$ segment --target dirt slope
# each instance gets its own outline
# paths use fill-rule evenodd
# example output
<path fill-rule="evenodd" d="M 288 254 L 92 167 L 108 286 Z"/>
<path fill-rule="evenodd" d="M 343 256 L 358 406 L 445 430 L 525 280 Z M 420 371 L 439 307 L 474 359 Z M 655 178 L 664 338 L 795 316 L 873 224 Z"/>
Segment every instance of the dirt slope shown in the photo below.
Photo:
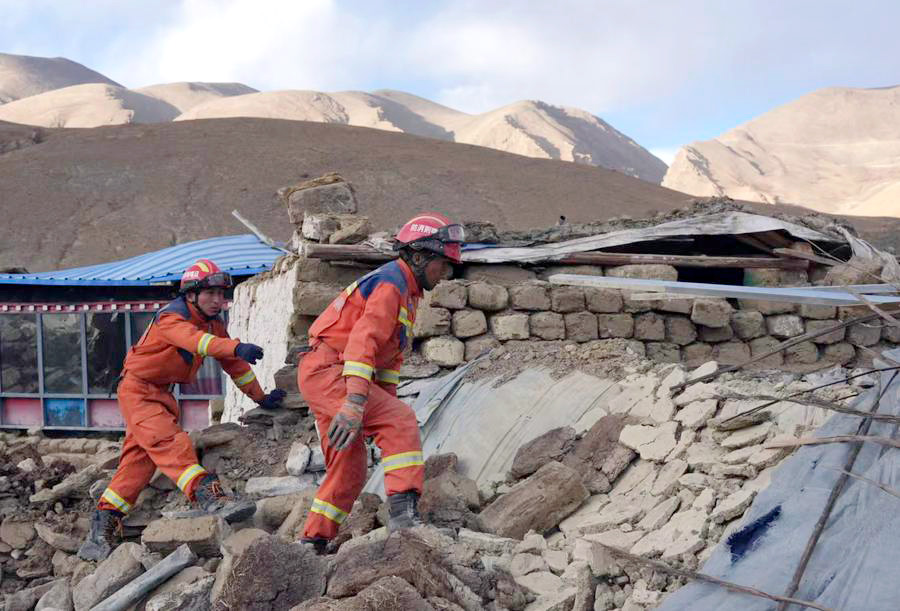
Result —
<path fill-rule="evenodd" d="M 31 144 L 0 156 L 0 200 L 5 220 L 0 229 L 0 266 L 19 265 L 36 271 L 116 260 L 185 241 L 247 231 L 229 214 L 235 207 L 276 239 L 288 240 L 292 228 L 274 194 L 278 188 L 330 171 L 339 171 L 357 187 L 363 212 L 380 228 L 395 226 L 414 211 L 434 207 L 461 218 L 490 220 L 510 229 L 552 225 L 562 213 L 573 222 L 607 218 L 627 213 L 635 217 L 686 205 L 689 197 L 603 168 L 557 161 L 533 159 L 484 148 L 364 128 L 292 121 L 253 119 L 220 119 L 75 130 L 44 130 L 36 145 L 29 137 L 34 128 L 0 124 L 0 135 L 8 133 Z"/>
<path fill-rule="evenodd" d="M 88 83 L 118 84 L 104 76 L 80 64 L 64 58 L 46 58 L 0 53 L 0 104 L 49 91 L 73 85 Z"/>

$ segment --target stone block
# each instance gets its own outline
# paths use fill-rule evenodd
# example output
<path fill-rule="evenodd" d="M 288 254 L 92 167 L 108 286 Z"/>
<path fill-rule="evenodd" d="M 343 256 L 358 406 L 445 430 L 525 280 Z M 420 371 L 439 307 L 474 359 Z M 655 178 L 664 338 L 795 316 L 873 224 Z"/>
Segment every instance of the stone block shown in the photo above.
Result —
<path fill-rule="evenodd" d="M 632 295 L 635 291 L 622 290 L 623 306 L 623 311 L 630 314 L 646 312 L 653 310 L 654 305 L 654 301 L 639 299 L 632 299 Z"/>
<path fill-rule="evenodd" d="M 311 457 L 311 451 L 309 447 L 301 441 L 295 441 L 290 448 L 286 462 L 286 468 L 289 474 L 293 476 L 299 476 L 304 473 Z"/>
<path fill-rule="evenodd" d="M 665 338 L 665 321 L 663 317 L 653 312 L 648 312 L 634 316 L 634 338 L 639 340 L 648 341 L 663 341 Z"/>
<path fill-rule="evenodd" d="M 477 281 L 507 287 L 509 287 L 537 279 L 537 274 L 532 271 L 514 265 L 494 264 L 469 264 L 464 267 L 463 274 L 463 279 L 471 281 Z"/>
<path fill-rule="evenodd" d="M 418 338 L 431 337 L 443 335 L 450 331 L 451 323 L 451 316 L 450 311 L 444 308 L 439 308 L 423 305 L 418 308 L 416 314 L 416 318 L 413 325 L 413 335 Z"/>
<path fill-rule="evenodd" d="M 351 215 L 341 215 L 339 228 L 331 234 L 327 241 L 331 244 L 357 244 L 367 239 L 372 230 L 368 217 Z"/>
<path fill-rule="evenodd" d="M 503 286 L 488 284 L 484 282 L 473 282 L 468 287 L 468 302 L 470 307 L 477 309 L 489 311 L 498 311 L 506 308 L 509 299 L 508 290 Z"/>
<path fill-rule="evenodd" d="M 589 311 L 597 313 L 617 313 L 622 311 L 623 307 L 623 300 L 622 293 L 615 289 L 610 289 L 590 287 L 585 287 L 584 291 L 586 307 Z"/>
<path fill-rule="evenodd" d="M 590 494 L 581 481 L 581 474 L 556 461 L 547 463 L 531 476 L 512 487 L 510 491 L 497 499 L 481 512 L 480 517 L 486 530 L 499 536 L 521 539 L 530 529 L 540 534 L 555 527 L 566 517 L 576 510 Z"/>
<path fill-rule="evenodd" d="M 630 314 L 598 314 L 596 318 L 598 325 L 599 337 L 604 339 L 611 338 L 631 338 L 634 334 L 635 320 Z M 592 318 L 595 315 L 591 314 Z"/>
<path fill-rule="evenodd" d="M 247 480 L 244 492 L 248 495 L 253 495 L 261 497 L 268 497 L 295 494 L 316 486 L 314 476 L 309 473 L 302 473 L 298 476 L 264 477 L 253 477 Z M 306 450 L 307 454 L 304 467 L 308 467 L 312 455 L 312 451 L 307 445 Z"/>
<path fill-rule="evenodd" d="M 293 293 L 295 314 L 309 316 L 317 316 L 322 313 L 343 289 L 340 286 L 315 282 L 298 282 Z"/>
<path fill-rule="evenodd" d="M 551 308 L 550 289 L 549 284 L 542 282 L 531 282 L 524 284 L 513 286 L 508 289 L 510 307 L 517 310 L 536 311 L 548 310 Z"/>
<path fill-rule="evenodd" d="M 678 344 L 666 342 L 648 342 L 646 345 L 646 357 L 654 361 L 665 363 L 676 363 L 681 362 L 681 350 Z"/>
<path fill-rule="evenodd" d="M 154 552 L 169 554 L 182 544 L 187 543 L 190 548 L 198 557 L 212 557 L 220 555 L 220 545 L 222 540 L 228 533 L 228 527 L 221 518 L 214 516 L 202 516 L 193 518 L 163 518 L 153 521 L 144 529 L 141 540 L 144 546 Z"/>
<path fill-rule="evenodd" d="M 453 310 L 462 309 L 466 307 L 468 296 L 468 290 L 465 284 L 458 280 L 443 280 L 437 284 L 431 292 L 431 305 L 435 307 L 441 307 Z"/>
<path fill-rule="evenodd" d="M 489 324 L 492 333 L 499 341 L 518 340 L 527 339 L 529 336 L 529 315 L 524 313 L 504 313 L 491 316 Z"/>
<path fill-rule="evenodd" d="M 463 362 L 465 351 L 465 345 L 458 339 L 451 336 L 443 336 L 429 338 L 423 342 L 421 349 L 422 354 L 427 360 L 443 367 L 455 367 Z"/>
<path fill-rule="evenodd" d="M 766 323 L 768 334 L 777 338 L 785 339 L 802 335 L 805 331 L 803 319 L 798 316 L 786 314 L 780 315 L 770 316 L 766 318 Z"/>
<path fill-rule="evenodd" d="M 852 361 L 856 358 L 856 350 L 854 346 L 845 342 L 838 343 L 826 346 L 821 357 L 825 360 L 832 363 L 844 365 Z"/>
<path fill-rule="evenodd" d="M 878 343 L 881 337 L 881 327 L 882 321 L 879 320 L 872 323 L 858 323 L 850 326 L 847 330 L 847 341 L 851 344 L 858 346 L 872 346 Z"/>
<path fill-rule="evenodd" d="M 745 340 L 753 339 L 765 335 L 766 331 L 765 318 L 760 312 L 751 310 L 739 310 L 732 313 L 731 320 L 731 325 L 734 332 L 738 338 Z"/>
<path fill-rule="evenodd" d="M 94 572 L 83 579 L 73 590 L 73 602 L 76 611 L 85 611 L 92 608 L 118 590 L 142 574 L 145 570 L 141 562 L 143 551 L 140 545 L 134 543 L 126 542 L 114 549 L 108 558 L 98 564 Z"/>
<path fill-rule="evenodd" d="M 487 331 L 487 321 L 483 311 L 479 310 L 457 310 L 452 313 L 451 329 L 454 336 L 463 339 L 483 334 Z"/>
<path fill-rule="evenodd" d="M 0 540 L 14 549 L 24 549 L 28 548 L 30 543 L 36 536 L 36 531 L 34 527 L 34 523 L 30 520 L 14 517 L 16 516 L 7 516 L 0 525 Z"/>
<path fill-rule="evenodd" d="M 674 266 L 657 264 L 635 264 L 606 268 L 606 276 L 626 278 L 651 279 L 673 281 L 677 281 L 678 277 L 677 271 Z"/>
<path fill-rule="evenodd" d="M 574 428 L 567 426 L 553 429 L 520 446 L 515 455 L 509 474 L 514 479 L 520 479 L 534 473 L 542 466 L 552 461 L 562 460 L 575 446 L 576 438 L 576 432 Z"/>
<path fill-rule="evenodd" d="M 888 324 L 887 323 L 882 332 L 882 336 L 885 341 L 893 343 L 900 343 L 900 327 Z"/>
<path fill-rule="evenodd" d="M 472 360 L 485 352 L 501 345 L 497 338 L 490 334 L 487 334 L 468 339 L 464 343 L 465 347 L 464 352 L 464 357 L 466 361 Z"/>
<path fill-rule="evenodd" d="M 809 284 L 809 278 L 806 270 L 786 270 L 759 268 L 749 268 L 744 270 L 744 285 L 748 286 L 765 287 L 771 287 L 804 286 Z"/>
<path fill-rule="evenodd" d="M 529 324 L 531 335 L 546 340 L 550 340 L 565 339 L 566 333 L 564 318 L 562 314 L 555 312 L 544 311 L 531 314 L 529 318 Z"/>
<path fill-rule="evenodd" d="M 354 192 L 351 185 L 335 174 L 331 174 L 302 183 L 288 189 L 282 194 L 282 198 L 286 200 L 287 209 L 290 222 L 296 225 L 302 222 L 305 213 L 352 214 L 357 212 L 358 207 Z"/>
<path fill-rule="evenodd" d="M 716 328 L 698 325 L 697 328 L 699 338 L 701 342 L 716 343 L 723 342 L 731 340 L 734 336 L 733 330 L 730 324 Z"/>
<path fill-rule="evenodd" d="M 578 342 L 583 342 L 598 339 L 599 335 L 598 324 L 598 316 L 589 312 L 575 312 L 564 315 L 564 321 L 566 332 L 566 337 L 570 340 Z"/>
<path fill-rule="evenodd" d="M 334 265 L 326 261 L 315 259 L 298 258 L 294 266 L 297 282 L 317 282 L 345 287 L 357 280 L 364 274 L 365 270 Z"/>
<path fill-rule="evenodd" d="M 847 329 L 844 327 L 818 337 L 814 337 L 811 341 L 817 344 L 833 344 L 843 341 L 846 335 Z M 805 323 L 806 332 L 811 333 L 819 332 L 837 325 L 839 321 L 833 320 L 807 320 Z"/>
<path fill-rule="evenodd" d="M 813 342 L 807 341 L 786 349 L 784 353 L 785 364 L 793 365 L 796 364 L 812 364 L 817 362 L 819 355 L 817 346 Z"/>
<path fill-rule="evenodd" d="M 298 493 L 264 498 L 257 501 L 257 510 L 253 517 L 253 525 L 257 528 L 269 531 L 278 529 L 297 504 L 309 505 L 310 498 L 315 492 L 314 488 Z"/>
<path fill-rule="evenodd" d="M 712 358 L 712 346 L 708 344 L 698 342 L 687 345 L 681 351 L 684 362 L 689 365 L 695 365 L 704 363 L 708 361 Z"/>
<path fill-rule="evenodd" d="M 658 426 L 632 425 L 625 426 L 622 430 L 619 440 L 623 445 L 637 452 L 643 460 L 663 461 L 666 457 L 676 446 L 675 434 L 678 426 L 676 422 L 667 422 Z"/>
<path fill-rule="evenodd" d="M 782 342 L 773 337 L 766 336 L 754 339 L 750 341 L 751 357 L 755 358 L 774 349 Z M 757 362 L 758 366 L 764 368 L 777 368 L 782 366 L 784 361 L 784 356 L 782 352 L 777 352 Z"/>
<path fill-rule="evenodd" d="M 556 312 L 563 313 L 579 312 L 585 310 L 585 297 L 583 288 L 578 286 L 552 286 L 550 291 L 551 303 L 551 309 Z"/>
<path fill-rule="evenodd" d="M 791 313 L 797 311 L 797 304 L 786 302 L 765 301 L 761 300 L 739 299 L 739 306 L 741 310 L 757 311 L 764 315 L 769 315 Z"/>
<path fill-rule="evenodd" d="M 680 346 L 688 345 L 697 339 L 697 334 L 696 327 L 688 318 L 680 316 L 665 316 L 666 338 L 666 342 L 676 344 Z"/>
<path fill-rule="evenodd" d="M 208 607 L 211 599 L 211 592 L 214 582 L 214 576 L 208 573 L 184 584 L 179 584 L 175 589 L 168 589 L 169 585 L 176 580 L 184 573 L 201 567 L 188 567 L 171 580 L 162 586 L 159 593 L 152 593 L 145 606 L 145 611 L 197 611 Z"/>
<path fill-rule="evenodd" d="M 678 314 L 690 314 L 693 308 L 693 299 L 689 299 L 676 296 L 655 300 L 652 302 L 652 309 L 662 312 Z"/>
<path fill-rule="evenodd" d="M 746 363 L 751 357 L 751 349 L 749 345 L 742 342 L 728 342 L 719 344 L 713 346 L 713 359 L 723 365 L 736 365 Z"/>
<path fill-rule="evenodd" d="M 691 313 L 691 319 L 694 323 L 713 328 L 725 327 L 729 324 L 733 309 L 726 299 L 708 299 L 695 299 Z"/>
<path fill-rule="evenodd" d="M 834 319 L 837 315 L 837 308 L 834 306 L 810 304 L 800 304 L 799 315 L 805 318 L 812 319 Z"/>
<path fill-rule="evenodd" d="M 301 234 L 305 239 L 320 242 L 327 242 L 332 234 L 340 228 L 340 221 L 334 215 L 318 213 L 305 213 L 302 222 Z"/>

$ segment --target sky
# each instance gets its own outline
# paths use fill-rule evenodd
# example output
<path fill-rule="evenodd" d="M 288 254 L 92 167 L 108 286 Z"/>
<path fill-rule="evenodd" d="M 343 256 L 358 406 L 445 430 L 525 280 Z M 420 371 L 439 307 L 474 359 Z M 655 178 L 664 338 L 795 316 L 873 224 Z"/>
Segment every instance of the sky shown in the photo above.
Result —
<path fill-rule="evenodd" d="M 865 0 L 851 2 L 832 0 L 508 0 L 157 0 L 0 0 L 0 52 L 50 57 L 64 57 L 83 64 L 130 88 L 175 81 L 238 81 L 260 90 L 306 89 L 322 91 L 400 89 L 473 114 L 525 99 L 581 108 L 599 116 L 668 162 L 680 146 L 714 137 L 777 106 L 825 86 L 878 87 L 900 85 L 900 2 Z"/>

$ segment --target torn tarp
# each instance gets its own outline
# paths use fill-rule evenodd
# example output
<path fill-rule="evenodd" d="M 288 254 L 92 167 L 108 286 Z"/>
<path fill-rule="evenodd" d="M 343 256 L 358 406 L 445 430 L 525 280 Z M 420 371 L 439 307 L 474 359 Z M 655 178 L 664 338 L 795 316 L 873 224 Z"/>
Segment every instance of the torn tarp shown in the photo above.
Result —
<path fill-rule="evenodd" d="M 841 243 L 842 241 L 799 225 L 769 217 L 741 212 L 729 212 L 701 216 L 665 223 L 651 227 L 617 231 L 555 243 L 524 248 L 502 247 L 466 251 L 461 255 L 465 263 L 529 262 L 560 259 L 572 254 L 631 244 L 680 236 L 707 235 L 736 235 L 781 230 L 798 239 L 824 243 Z"/>

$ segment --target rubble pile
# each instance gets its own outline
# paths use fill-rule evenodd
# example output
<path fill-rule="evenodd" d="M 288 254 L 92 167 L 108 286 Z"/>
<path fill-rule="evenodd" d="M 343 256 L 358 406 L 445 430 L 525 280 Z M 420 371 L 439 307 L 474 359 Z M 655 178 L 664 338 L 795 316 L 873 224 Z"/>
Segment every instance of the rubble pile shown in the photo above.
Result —
<path fill-rule="evenodd" d="M 673 394 L 671 388 L 715 369 L 714 362 L 689 371 L 679 364 L 659 364 L 628 350 L 625 340 L 602 340 L 559 352 L 559 375 L 576 365 L 604 377 L 615 375 L 621 390 L 605 407 L 607 413 L 585 432 L 563 425 L 521 446 L 504 484 L 482 490 L 460 471 L 459 457 L 448 454 L 427 457 L 425 490 L 419 506 L 427 526 L 388 534 L 385 506 L 376 495 L 362 494 L 325 557 L 296 542 L 325 465 L 310 416 L 305 408 L 247 412 L 243 424 L 219 424 L 191 434 L 204 465 L 217 471 L 231 489 L 257 500 L 258 512 L 244 523 L 229 525 L 212 516 L 180 517 L 186 501 L 166 478 L 156 477 L 125 522 L 125 541 L 106 562 L 88 564 L 74 555 L 87 530 L 89 515 L 115 464 L 118 444 L 107 440 L 3 434 L 0 450 L 6 458 L 0 478 L 0 564 L 6 609 L 88 609 L 92 608 L 179 609 L 533 609 L 650 609 L 684 580 L 613 558 L 605 545 L 693 570 L 704 561 L 713 547 L 737 529 L 744 513 L 789 450 L 764 446 L 775 437 L 799 436 L 824 422 L 824 412 L 787 400 L 742 420 L 726 420 L 762 402 L 748 397 L 764 394 L 790 395 L 848 375 L 846 370 L 804 375 L 773 371 L 731 373 Z M 544 366 L 550 358 L 525 342 L 498 348 L 490 361 L 517 363 L 519 368 Z M 864 377 L 815 391 L 817 399 L 845 401 L 875 379 Z M 133 594 L 125 607 L 104 600 Z M 511 377 L 516 369 L 499 369 L 493 375 Z M 379 459 L 373 447 L 371 466 Z"/>

